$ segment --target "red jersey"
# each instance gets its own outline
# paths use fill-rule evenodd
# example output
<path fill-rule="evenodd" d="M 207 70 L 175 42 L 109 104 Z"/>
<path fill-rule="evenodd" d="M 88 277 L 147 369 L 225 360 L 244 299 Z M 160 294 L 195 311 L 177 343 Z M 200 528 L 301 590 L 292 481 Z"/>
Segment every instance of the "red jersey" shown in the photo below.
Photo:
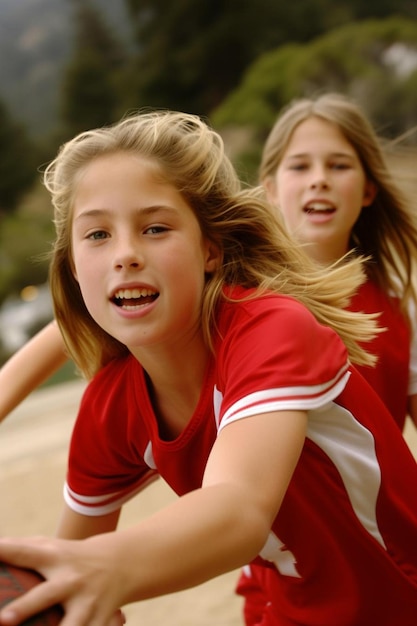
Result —
<path fill-rule="evenodd" d="M 353 311 L 361 311 L 367 313 L 382 313 L 378 319 L 378 324 L 387 330 L 379 335 L 372 341 L 363 345 L 366 350 L 379 358 L 375 367 L 357 366 L 360 372 L 377 392 L 386 405 L 399 427 L 403 430 L 407 413 L 407 406 L 408 396 L 417 393 L 416 382 L 410 374 L 415 367 L 411 360 L 411 334 L 409 325 L 405 317 L 401 312 L 398 299 L 389 297 L 373 283 L 369 281 L 361 286 L 358 292 L 353 298 L 349 309 Z"/>
<path fill-rule="evenodd" d="M 407 413 L 408 396 L 417 393 L 417 332 L 412 337 L 406 317 L 401 313 L 399 299 L 389 297 L 371 281 L 363 283 L 348 308 L 353 311 L 361 311 L 367 313 L 380 313 L 378 320 L 379 326 L 388 329 L 373 340 L 364 344 L 364 348 L 378 357 L 376 367 L 358 366 L 356 367 L 376 391 L 387 407 L 401 430 L 403 430 Z M 247 624 L 253 625 L 258 624 L 268 601 L 264 594 L 265 569 L 255 565 L 244 569 L 237 588 L 238 593 L 245 597 L 245 613 Z"/>
<path fill-rule="evenodd" d="M 132 355 L 112 362 L 95 377 L 85 392 L 73 434 L 65 495 L 67 503 L 75 510 L 86 515 L 104 514 L 117 508 L 159 473 L 179 495 L 201 486 L 204 469 L 218 430 L 237 420 L 279 410 L 299 410 L 308 411 L 308 430 L 303 450 L 279 512 L 271 528 L 270 535 L 256 562 L 262 566 L 262 591 L 267 599 L 261 623 L 266 626 L 370 626 L 412 626 L 417 613 L 417 466 L 396 425 L 373 390 L 348 361 L 344 344 L 332 330 L 319 324 L 306 308 L 290 297 L 269 294 L 250 301 L 221 304 L 217 320 L 220 337 L 215 344 L 215 356 L 207 369 L 199 403 L 185 430 L 174 440 L 161 440 L 142 368 Z"/>

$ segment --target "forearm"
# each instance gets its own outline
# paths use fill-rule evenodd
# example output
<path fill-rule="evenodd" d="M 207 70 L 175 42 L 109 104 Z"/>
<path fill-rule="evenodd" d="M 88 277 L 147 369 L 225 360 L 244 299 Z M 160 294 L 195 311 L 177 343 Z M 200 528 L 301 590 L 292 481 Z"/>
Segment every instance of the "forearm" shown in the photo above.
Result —
<path fill-rule="evenodd" d="M 68 359 L 64 349 L 64 345 L 57 327 L 53 322 L 42 330 L 9 359 L 0 370 L 0 422 L 31 392 L 41 384 L 64 364 Z"/>
<path fill-rule="evenodd" d="M 121 510 L 119 509 L 107 515 L 95 516 L 87 516 L 76 513 L 65 504 L 57 527 L 56 536 L 63 539 L 84 539 L 96 534 L 109 533 L 117 528 Z"/>
<path fill-rule="evenodd" d="M 238 421 L 225 427 L 219 434 L 206 467 L 202 488 L 187 494 L 136 526 L 114 536 L 111 541 L 115 554 L 112 562 L 119 560 L 126 595 L 121 604 L 174 592 L 194 586 L 250 562 L 264 547 L 274 520 L 279 510 L 304 443 L 308 415 L 304 412 L 277 412 Z M 97 537 L 91 540 L 101 542 L 102 538 Z"/>
<path fill-rule="evenodd" d="M 258 509 L 250 506 L 246 492 L 230 485 L 222 484 L 201 489 L 182 497 L 172 504 L 145 520 L 135 527 L 109 535 L 96 536 L 90 539 L 93 550 L 106 555 L 109 565 L 118 572 L 113 576 L 120 580 L 123 595 L 120 599 L 120 605 L 178 591 L 195 586 L 221 574 L 239 567 L 254 558 L 264 545 L 269 531 L 269 525 Z"/>

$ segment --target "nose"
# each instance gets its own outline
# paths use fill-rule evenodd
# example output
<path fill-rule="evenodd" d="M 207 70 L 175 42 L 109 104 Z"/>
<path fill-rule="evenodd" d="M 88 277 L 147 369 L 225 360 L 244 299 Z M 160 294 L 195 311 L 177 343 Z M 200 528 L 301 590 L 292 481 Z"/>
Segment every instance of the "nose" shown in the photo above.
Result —
<path fill-rule="evenodd" d="M 310 183 L 310 187 L 313 189 L 325 189 L 329 187 L 328 179 L 326 173 L 325 168 L 321 166 L 317 166 L 312 172 Z"/>
<path fill-rule="evenodd" d="M 121 238 L 117 241 L 115 248 L 114 265 L 117 270 L 126 269 L 138 269 L 144 265 L 144 260 L 143 255 L 137 242 L 129 234 L 129 236 Z"/>

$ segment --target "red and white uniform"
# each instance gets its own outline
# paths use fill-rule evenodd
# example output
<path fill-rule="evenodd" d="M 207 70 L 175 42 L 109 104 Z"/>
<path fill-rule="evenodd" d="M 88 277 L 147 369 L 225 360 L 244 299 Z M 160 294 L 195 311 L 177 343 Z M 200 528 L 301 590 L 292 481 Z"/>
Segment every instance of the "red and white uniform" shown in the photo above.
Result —
<path fill-rule="evenodd" d="M 417 467 L 398 429 L 377 395 L 348 362 L 344 345 L 333 331 L 318 324 L 312 314 L 296 301 L 284 296 L 266 295 L 255 300 L 221 305 L 217 322 L 221 336 L 216 345 L 216 357 L 208 367 L 197 408 L 184 431 L 173 441 L 161 441 L 141 365 L 131 356 L 112 362 L 94 378 L 85 392 L 73 435 L 65 497 L 72 509 L 87 515 L 103 514 L 117 508 L 159 473 L 179 495 L 200 487 L 205 465 L 218 431 L 232 421 L 246 418 L 255 419 L 258 413 L 285 410 L 306 410 L 309 417 L 308 432 L 302 454 L 268 539 L 256 562 L 262 565 L 259 581 L 266 601 L 259 624 L 266 626 L 370 626 L 412 626 L 417 617 Z M 236 290 L 236 295 L 245 295 L 245 290 Z"/>
<path fill-rule="evenodd" d="M 417 367 L 415 349 L 413 344 L 417 343 L 417 333 L 412 334 L 408 323 L 400 308 L 398 299 L 389 297 L 372 282 L 368 281 L 362 285 L 349 306 L 349 310 L 370 313 L 382 313 L 378 319 L 378 325 L 388 330 L 378 335 L 372 342 L 362 344 L 366 350 L 378 356 L 378 361 L 375 367 L 357 366 L 360 372 L 377 392 L 386 405 L 399 427 L 403 430 L 407 413 L 407 404 L 408 396 L 417 393 Z"/>
<path fill-rule="evenodd" d="M 407 411 L 408 396 L 417 393 L 417 332 L 412 332 L 404 315 L 401 311 L 398 299 L 388 297 L 385 292 L 370 281 L 363 283 L 349 306 L 349 310 L 370 313 L 380 313 L 378 324 L 387 330 L 376 336 L 373 341 L 362 344 L 366 350 L 378 356 L 378 361 L 375 367 L 357 366 L 357 368 L 382 399 L 402 432 L 404 428 Z M 265 570 L 253 565 L 244 569 L 237 588 L 239 594 L 245 597 L 245 610 L 246 620 L 251 626 L 258 623 L 266 601 L 263 592 L 262 578 Z"/>

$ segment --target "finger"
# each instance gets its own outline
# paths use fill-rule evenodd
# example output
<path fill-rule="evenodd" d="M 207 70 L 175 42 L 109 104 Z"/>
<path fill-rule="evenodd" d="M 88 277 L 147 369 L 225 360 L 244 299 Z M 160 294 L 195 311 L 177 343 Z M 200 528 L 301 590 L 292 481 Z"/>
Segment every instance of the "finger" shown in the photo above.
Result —
<path fill-rule="evenodd" d="M 65 613 L 64 619 L 60 622 L 60 626 L 124 626 L 126 623 L 126 618 L 124 612 L 120 610 L 113 614 L 111 618 L 106 617 L 104 613 L 96 607 L 96 612 L 91 605 L 89 608 L 87 604 L 75 603 L 75 605 Z"/>
<path fill-rule="evenodd" d="M 58 604 L 53 591 L 52 585 L 46 582 L 41 582 L 18 598 L 6 605 L 0 612 L 0 624 L 11 625 L 19 624 L 32 616 L 42 612 L 48 608 Z"/>
<path fill-rule="evenodd" d="M 49 559 L 48 540 L 42 537 L 34 537 L 30 538 L 0 538 L 0 561 L 11 563 L 15 566 L 38 570 L 41 564 L 46 563 Z"/>

